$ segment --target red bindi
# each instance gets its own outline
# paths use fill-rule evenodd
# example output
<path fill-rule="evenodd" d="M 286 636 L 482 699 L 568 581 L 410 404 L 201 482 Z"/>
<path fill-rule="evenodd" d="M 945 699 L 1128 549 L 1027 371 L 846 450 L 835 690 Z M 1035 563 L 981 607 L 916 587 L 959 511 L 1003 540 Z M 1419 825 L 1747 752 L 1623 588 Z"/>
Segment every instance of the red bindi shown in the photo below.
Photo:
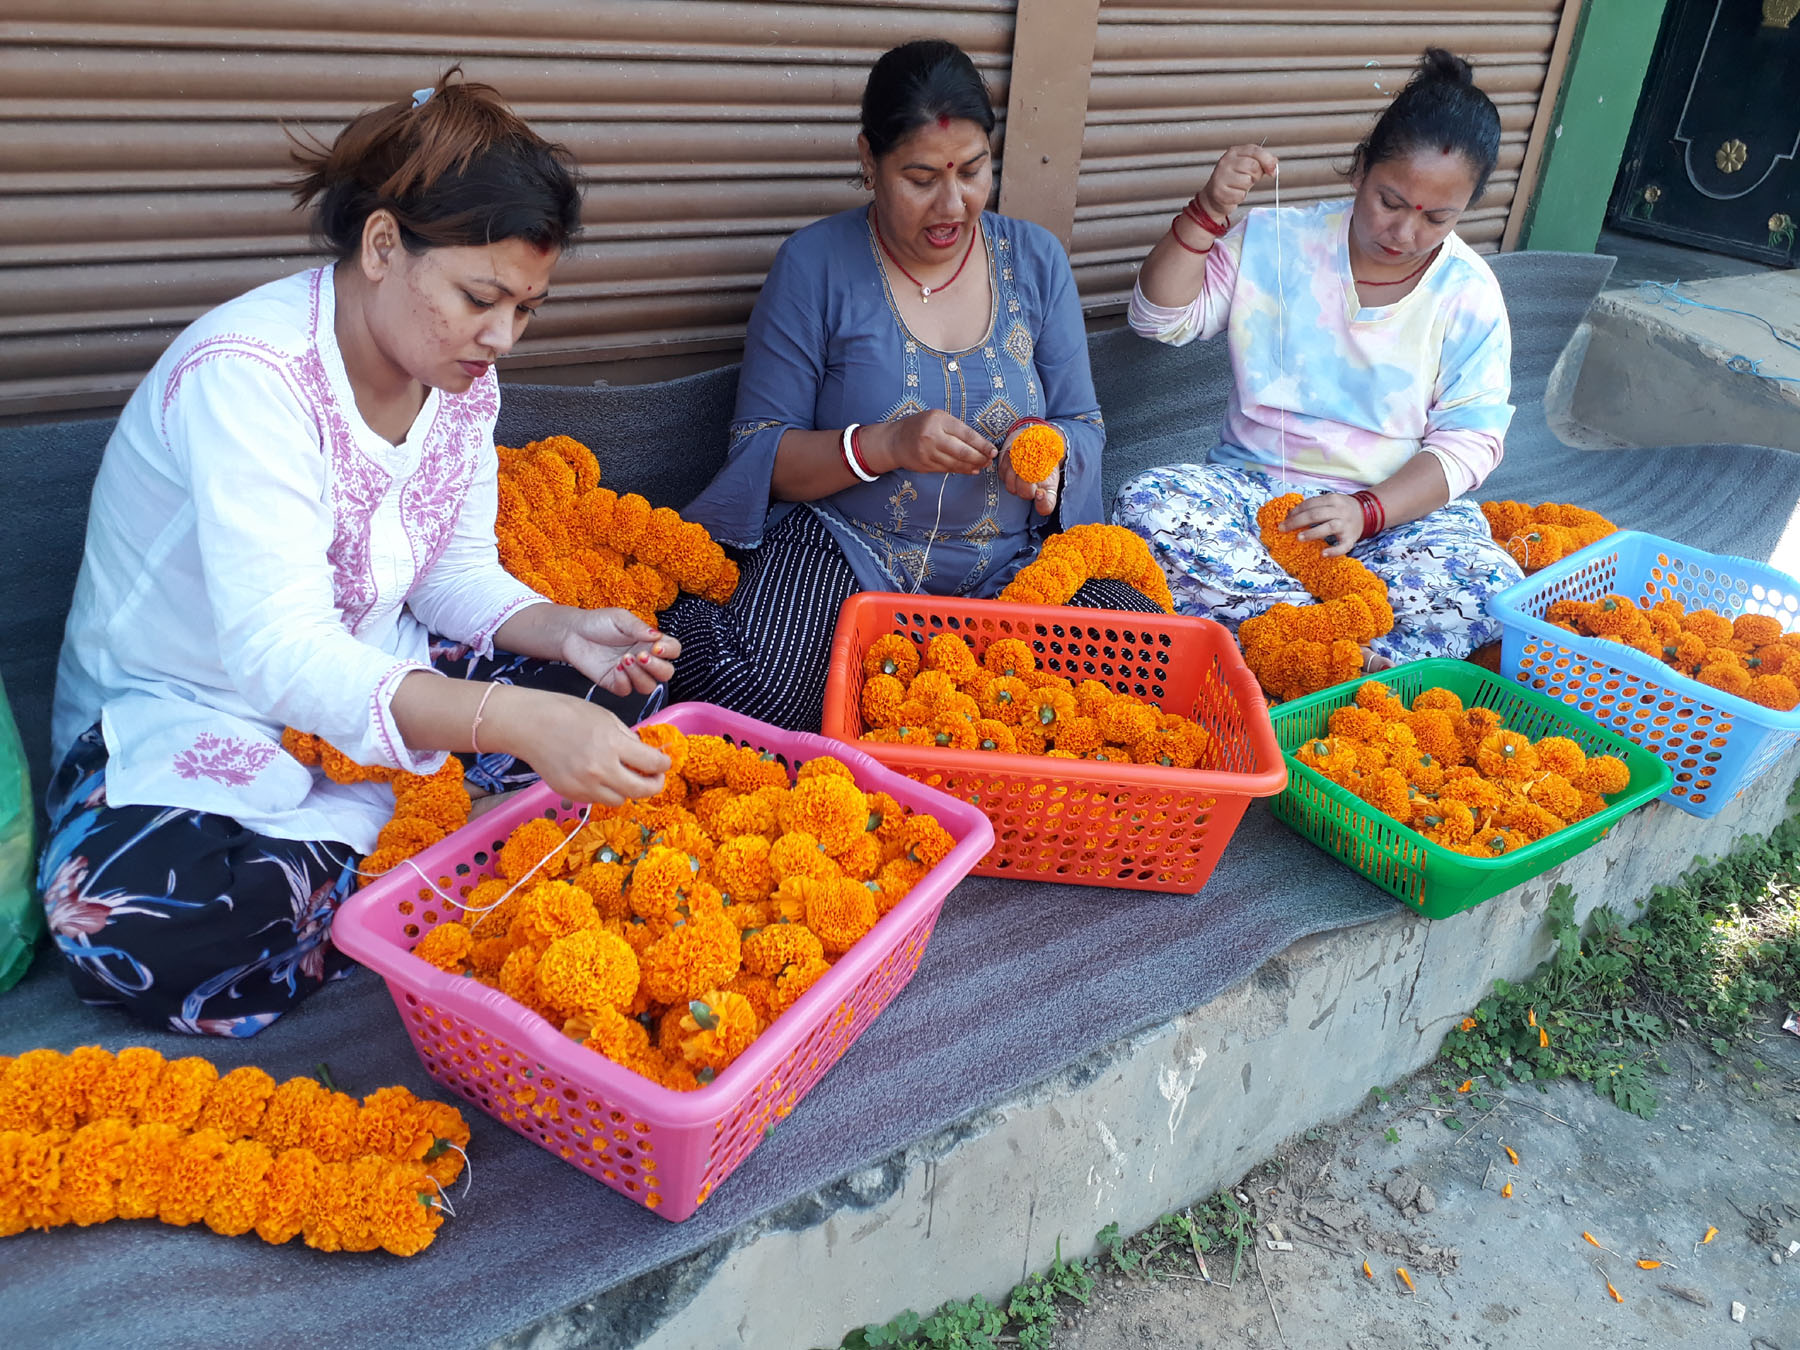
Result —
<path fill-rule="evenodd" d="M 948 129 L 951 120 L 947 114 L 940 114 L 937 119 L 938 125 L 941 129 Z"/>
<path fill-rule="evenodd" d="M 954 162 L 946 162 L 946 169 L 950 169 L 954 168 Z"/>

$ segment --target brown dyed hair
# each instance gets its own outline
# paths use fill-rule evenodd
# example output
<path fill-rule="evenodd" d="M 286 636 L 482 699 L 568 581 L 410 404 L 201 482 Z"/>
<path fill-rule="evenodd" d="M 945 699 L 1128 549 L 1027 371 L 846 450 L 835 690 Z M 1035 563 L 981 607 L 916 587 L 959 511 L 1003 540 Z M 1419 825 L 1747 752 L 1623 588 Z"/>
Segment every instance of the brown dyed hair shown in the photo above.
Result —
<path fill-rule="evenodd" d="M 346 125 L 331 144 L 294 138 L 293 158 L 303 172 L 292 184 L 297 206 L 312 206 L 314 233 L 342 260 L 356 255 L 368 216 L 384 208 L 396 217 L 404 246 L 415 254 L 434 247 L 477 246 L 520 237 L 540 249 L 562 251 L 580 229 L 579 194 L 568 150 L 537 135 L 488 84 L 462 79 L 460 64 L 444 71 L 426 102 L 415 106 L 410 97 L 361 114 Z"/>

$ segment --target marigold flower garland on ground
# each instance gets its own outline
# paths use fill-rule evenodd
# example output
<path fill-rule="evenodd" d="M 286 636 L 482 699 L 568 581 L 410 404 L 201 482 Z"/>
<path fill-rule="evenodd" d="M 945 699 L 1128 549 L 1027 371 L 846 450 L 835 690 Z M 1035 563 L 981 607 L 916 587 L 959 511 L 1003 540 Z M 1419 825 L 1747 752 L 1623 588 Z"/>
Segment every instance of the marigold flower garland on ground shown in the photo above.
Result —
<path fill-rule="evenodd" d="M 1394 619 L 1386 585 L 1361 563 L 1347 556 L 1325 558 L 1323 541 L 1306 541 L 1278 527 L 1304 499 L 1300 494 L 1286 494 L 1265 504 L 1258 512 L 1260 538 L 1272 557 L 1322 603 L 1302 607 L 1280 603 L 1240 624 L 1237 637 L 1247 663 L 1268 695 L 1287 701 L 1356 677 L 1364 667 L 1363 646 L 1392 630 Z"/>
<path fill-rule="evenodd" d="M 1510 501 L 1494 501 L 1479 504 L 1495 541 L 1502 545 L 1526 573 L 1533 573 L 1617 531 L 1617 526 L 1596 512 L 1571 505 L 1548 503 L 1535 506 Z"/>
<path fill-rule="evenodd" d="M 1588 756 L 1576 742 L 1559 736 L 1535 741 L 1501 727 L 1499 715 L 1486 707 L 1465 708 L 1455 693 L 1438 687 L 1420 692 L 1409 709 L 1385 684 L 1371 680 L 1358 687 L 1354 702 L 1331 713 L 1326 735 L 1303 743 L 1295 754 L 1300 762 L 1426 838 L 1456 852 L 1476 857 L 1499 857 L 1604 810 L 1607 798 L 1629 785 L 1629 766 L 1614 756 Z"/>
<path fill-rule="evenodd" d="M 536 817 L 515 829 L 497 857 L 498 874 L 472 888 L 460 917 L 431 929 L 412 950 L 420 959 L 495 987 L 598 1053 L 668 1088 L 696 1091 L 729 1066 L 951 851 L 955 841 L 933 817 L 906 812 L 889 794 L 862 792 L 844 763 L 825 755 L 801 765 L 795 780 L 774 756 L 710 735 L 687 736 L 671 726 L 653 724 L 638 733 L 672 760 L 661 793 L 617 808 L 595 808 L 581 828 Z M 525 1085 L 514 1095 L 516 1104 L 543 1117 L 561 1111 L 556 1099 Z"/>
<path fill-rule="evenodd" d="M 1154 602 L 1167 614 L 1175 611 L 1167 581 L 1144 540 L 1126 528 L 1111 525 L 1093 524 L 1076 526 L 1048 537 L 1034 561 L 1019 571 L 998 596 L 1003 600 L 1035 604 L 1064 605 L 1090 579 L 1111 579 L 1128 583 Z"/>
<path fill-rule="evenodd" d="M 91 1045 L 65 1054 L 43 1048 L 0 1062 L 0 1237 L 35 1228 L 153 1218 L 182 1227 L 202 1220 L 217 1233 L 234 1236 L 250 1231 L 277 1245 L 303 1233 L 307 1245 L 326 1251 L 383 1249 L 405 1257 L 425 1248 L 442 1222 L 441 1190 L 461 1173 L 469 1130 L 459 1111 L 447 1104 L 417 1098 L 404 1087 L 388 1087 L 357 1100 L 305 1077 L 278 1084 L 259 1068 L 241 1067 L 221 1076 L 210 1062 L 195 1056 L 167 1062 L 154 1048 L 130 1047 L 114 1055 Z"/>
<path fill-rule="evenodd" d="M 865 654 L 861 708 L 865 741 L 1038 755 L 1056 758 L 1153 764 L 1186 769 L 1203 764 L 1213 744 L 1209 733 L 1191 719 L 1174 715 L 1092 679 L 1075 684 L 1039 667 L 1033 649 L 1021 639 L 1003 638 L 987 643 L 980 661 L 958 633 L 940 633 L 930 640 L 922 657 L 911 639 L 897 632 L 876 639 Z"/>
<path fill-rule="evenodd" d="M 705 529 L 667 508 L 654 508 L 636 493 L 621 496 L 599 486 L 600 470 L 591 450 L 568 436 L 555 436 L 520 447 L 499 447 L 499 496 L 495 530 L 502 565 L 517 578 L 558 603 L 583 608 L 618 607 L 633 612 L 649 624 L 685 590 L 722 604 L 735 590 L 739 570 Z"/>
<path fill-rule="evenodd" d="M 1800 704 L 1800 633 L 1784 632 L 1781 622 L 1772 616 L 1746 613 L 1730 618 L 1709 609 L 1687 609 L 1678 601 L 1669 598 L 1647 608 L 1622 595 L 1609 594 L 1596 601 L 1563 600 L 1552 602 L 1545 614 L 1546 621 L 1571 633 L 1618 642 L 1649 655 L 1708 686 L 1778 711 L 1790 711 Z"/>
<path fill-rule="evenodd" d="M 397 770 L 359 765 L 318 737 L 288 727 L 282 737 L 283 748 L 304 766 L 321 768 L 332 781 L 342 783 L 370 781 L 390 783 L 395 795 L 395 814 L 379 833 L 376 849 L 364 858 L 358 869 L 362 886 L 465 825 L 470 818 L 470 797 L 465 784 L 463 763 L 452 754 L 437 771 L 430 775 L 416 775 Z"/>

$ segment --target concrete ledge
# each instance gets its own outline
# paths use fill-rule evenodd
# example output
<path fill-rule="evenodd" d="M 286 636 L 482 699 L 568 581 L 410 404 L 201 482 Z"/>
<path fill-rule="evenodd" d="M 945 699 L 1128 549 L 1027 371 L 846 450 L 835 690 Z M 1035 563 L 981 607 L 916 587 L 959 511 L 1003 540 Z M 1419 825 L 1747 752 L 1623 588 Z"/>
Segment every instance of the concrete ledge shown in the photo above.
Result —
<path fill-rule="evenodd" d="M 1548 896 L 1559 882 L 1575 888 L 1581 918 L 1603 903 L 1634 916 L 1653 887 L 1675 880 L 1698 857 L 1719 857 L 1746 835 L 1764 835 L 1782 819 L 1800 764 L 1796 750 L 1715 819 L 1701 822 L 1662 803 L 1627 817 L 1602 843 L 1528 884 L 1449 920 L 1425 921 L 1399 908 L 1378 922 L 1297 942 L 1241 984 L 1203 1007 L 1104 1047 L 1026 1090 L 721 1240 L 707 1249 L 511 1336 L 499 1344 L 524 1350 L 633 1345 L 646 1350 L 792 1349 L 836 1346 L 849 1328 L 978 1293 L 997 1300 L 1026 1274 L 1051 1263 L 1059 1240 L 1065 1258 L 1089 1255 L 1096 1230 L 1115 1219 L 1127 1233 L 1234 1180 L 1297 1132 L 1351 1113 L 1374 1085 L 1395 1081 L 1433 1059 L 1445 1032 L 1501 978 L 1522 979 L 1549 954 L 1542 920 Z"/>
<path fill-rule="evenodd" d="M 1603 291 L 1588 316 L 1589 339 L 1571 401 L 1571 417 L 1616 442 L 1636 447 L 1696 444 L 1749 444 L 1800 451 L 1800 385 L 1761 377 L 1742 367 L 1739 357 L 1758 362 L 1761 375 L 1800 378 L 1800 352 L 1777 341 L 1761 322 L 1679 302 L 1663 291 L 1640 287 Z M 1785 271 L 1681 283 L 1675 293 L 1706 305 L 1765 316 L 1790 340 L 1800 340 L 1793 317 L 1800 312 L 1800 273 Z"/>

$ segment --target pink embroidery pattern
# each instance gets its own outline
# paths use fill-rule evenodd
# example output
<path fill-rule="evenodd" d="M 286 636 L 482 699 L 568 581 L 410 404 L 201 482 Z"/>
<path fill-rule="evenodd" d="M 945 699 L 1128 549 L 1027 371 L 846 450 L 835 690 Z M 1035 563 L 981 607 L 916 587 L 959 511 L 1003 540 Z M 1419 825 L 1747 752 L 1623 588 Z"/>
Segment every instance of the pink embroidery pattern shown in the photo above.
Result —
<path fill-rule="evenodd" d="M 440 405 L 426 436 L 418 469 L 401 490 L 400 514 L 415 561 L 417 578 L 428 574 L 450 541 L 473 479 L 478 456 L 484 451 L 500 405 L 496 378 L 491 369 L 461 396 L 440 395 Z"/>
<path fill-rule="evenodd" d="M 173 770 L 179 777 L 190 780 L 205 778 L 233 787 L 248 787 L 280 753 L 278 747 L 270 743 L 201 733 L 196 739 L 192 748 L 173 756 Z"/>

